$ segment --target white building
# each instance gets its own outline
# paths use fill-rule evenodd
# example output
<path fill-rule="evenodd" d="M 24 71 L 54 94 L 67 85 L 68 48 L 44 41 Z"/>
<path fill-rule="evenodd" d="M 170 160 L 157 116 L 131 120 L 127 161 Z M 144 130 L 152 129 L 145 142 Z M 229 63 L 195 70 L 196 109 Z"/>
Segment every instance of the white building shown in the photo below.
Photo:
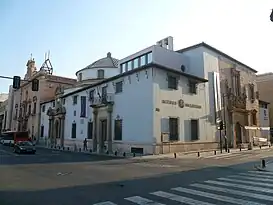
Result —
<path fill-rule="evenodd" d="M 263 138 L 267 140 L 268 141 L 270 141 L 270 125 L 269 108 L 269 103 L 261 100 L 259 100 L 259 115 L 261 130 L 261 138 Z"/>
<path fill-rule="evenodd" d="M 88 138 L 88 147 L 95 151 L 102 152 L 106 151 L 113 152 L 131 152 L 147 154 L 153 154 L 204 149 L 214 148 L 218 146 L 215 136 L 215 124 L 211 119 L 207 84 L 207 80 L 184 72 L 189 67 L 189 59 L 183 55 L 173 51 L 172 37 L 160 41 L 155 45 L 138 52 L 119 61 L 118 74 L 74 91 L 67 93 L 60 91 L 62 95 L 55 101 L 42 104 L 42 111 L 41 122 L 44 127 L 44 133 L 50 133 L 51 143 L 63 146 L 82 146 L 84 138 Z M 78 79 L 86 79 L 83 73 Z M 52 109 L 54 102 L 57 108 Z M 102 68 L 106 69 L 103 63 Z M 88 100 L 86 98 L 88 92 Z"/>

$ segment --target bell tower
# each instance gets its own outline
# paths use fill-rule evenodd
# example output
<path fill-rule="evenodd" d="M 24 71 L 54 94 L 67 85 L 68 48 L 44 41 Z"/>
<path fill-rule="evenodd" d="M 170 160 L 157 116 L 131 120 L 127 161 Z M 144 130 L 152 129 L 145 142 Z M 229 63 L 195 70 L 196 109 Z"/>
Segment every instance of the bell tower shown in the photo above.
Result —
<path fill-rule="evenodd" d="M 25 76 L 25 79 L 27 79 L 31 78 L 34 74 L 35 72 L 36 74 L 36 69 L 34 57 L 33 59 L 32 55 L 31 53 L 31 58 L 28 60 L 26 65 L 27 67 L 27 72 Z"/>

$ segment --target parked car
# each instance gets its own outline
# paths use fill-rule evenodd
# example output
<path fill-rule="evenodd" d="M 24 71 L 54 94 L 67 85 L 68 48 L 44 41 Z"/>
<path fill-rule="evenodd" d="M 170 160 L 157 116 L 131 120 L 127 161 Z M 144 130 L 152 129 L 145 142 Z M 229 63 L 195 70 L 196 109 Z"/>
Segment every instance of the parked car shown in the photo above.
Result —
<path fill-rule="evenodd" d="M 34 154 L 36 153 L 36 149 L 34 144 L 28 141 L 21 141 L 17 142 L 14 146 L 14 152 L 17 153 L 21 154 L 22 153 L 29 153 Z"/>

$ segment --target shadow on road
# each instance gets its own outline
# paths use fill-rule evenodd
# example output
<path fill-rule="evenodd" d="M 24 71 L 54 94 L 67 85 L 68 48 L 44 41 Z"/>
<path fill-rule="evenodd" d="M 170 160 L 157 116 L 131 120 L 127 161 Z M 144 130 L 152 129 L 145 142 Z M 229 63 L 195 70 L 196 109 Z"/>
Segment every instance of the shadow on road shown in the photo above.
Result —
<path fill-rule="evenodd" d="M 17 154 L 13 153 L 13 148 L 5 146 L 1 146 L 0 149 L 0 168 L 2 164 L 3 165 L 10 165 L 33 164 L 38 164 L 61 163 L 65 163 L 82 162 L 103 161 L 107 161 L 115 159 L 125 159 L 122 157 L 116 157 L 104 155 L 100 155 L 85 153 L 72 152 L 57 150 L 52 150 L 44 148 L 37 148 L 37 153 L 35 154 Z"/>
<path fill-rule="evenodd" d="M 77 205 L 75 204 L 88 205 L 106 200 L 112 201 L 135 195 L 141 195 L 160 190 L 168 190 L 173 187 L 186 186 L 191 183 L 203 181 L 247 171 L 253 169 L 253 164 L 257 162 L 250 162 L 248 163 L 223 167 L 212 167 L 189 171 L 169 174 L 162 174 L 152 177 L 135 178 L 130 180 L 88 185 L 82 186 L 77 186 L 54 189 L 38 191 L 0 191 L 1 205 L 13 205 L 17 204 L 24 205 L 67 205 Z M 65 175 L 66 179 L 69 180 L 69 175 Z"/>

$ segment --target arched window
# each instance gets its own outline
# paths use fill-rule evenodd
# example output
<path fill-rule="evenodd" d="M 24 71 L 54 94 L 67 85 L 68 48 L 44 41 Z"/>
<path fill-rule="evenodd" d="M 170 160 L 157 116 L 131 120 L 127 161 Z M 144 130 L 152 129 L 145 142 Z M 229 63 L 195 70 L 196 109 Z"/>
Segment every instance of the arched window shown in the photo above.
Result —
<path fill-rule="evenodd" d="M 97 71 L 97 78 L 104 78 L 104 70 L 101 69 Z"/>

